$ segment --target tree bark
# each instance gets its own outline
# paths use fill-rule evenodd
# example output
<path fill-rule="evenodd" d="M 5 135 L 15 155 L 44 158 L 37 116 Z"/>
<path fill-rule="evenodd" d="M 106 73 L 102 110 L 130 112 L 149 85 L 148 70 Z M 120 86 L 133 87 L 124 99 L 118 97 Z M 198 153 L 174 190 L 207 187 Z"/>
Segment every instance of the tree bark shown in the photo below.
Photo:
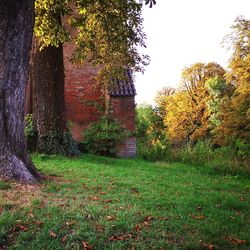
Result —
<path fill-rule="evenodd" d="M 26 87 L 25 96 L 25 116 L 29 114 L 32 114 L 33 113 L 32 108 L 33 104 L 32 106 L 32 83 L 31 74 L 29 74 L 29 77 L 28 82 Z"/>
<path fill-rule="evenodd" d="M 30 78 L 31 85 L 30 89 L 32 92 L 32 102 L 33 123 L 37 132 L 37 141 L 36 150 L 38 153 L 53 154 L 74 155 L 78 153 L 77 147 L 67 127 L 67 123 L 65 115 L 64 84 L 64 74 L 63 51 L 62 44 L 58 47 L 50 46 L 45 48 L 40 52 L 37 41 L 34 37 L 32 46 Z"/>
<path fill-rule="evenodd" d="M 34 4 L 34 0 L 1 0 L 0 3 L 0 177 L 8 179 L 16 179 L 22 181 L 31 183 L 36 181 L 40 176 L 33 164 L 27 152 L 26 141 L 24 133 L 24 113 L 25 91 L 28 73 L 29 60 L 29 56 L 32 38 L 34 19 L 33 12 Z"/>

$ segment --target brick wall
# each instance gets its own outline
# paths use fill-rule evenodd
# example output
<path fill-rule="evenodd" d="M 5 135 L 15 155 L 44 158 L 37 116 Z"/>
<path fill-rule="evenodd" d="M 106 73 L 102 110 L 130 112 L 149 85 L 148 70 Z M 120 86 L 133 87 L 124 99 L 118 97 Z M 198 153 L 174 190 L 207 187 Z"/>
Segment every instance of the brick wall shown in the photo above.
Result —
<path fill-rule="evenodd" d="M 112 97 L 113 115 L 113 117 L 121 122 L 125 127 L 131 131 L 134 131 L 135 129 L 135 106 L 134 97 L 132 96 L 126 96 L 122 97 Z"/>
<path fill-rule="evenodd" d="M 88 127 L 90 123 L 98 121 L 100 115 L 95 105 L 99 100 L 101 94 L 100 90 L 96 88 L 95 83 L 95 79 L 96 71 L 89 62 L 83 65 L 79 65 L 73 64 L 69 60 L 73 51 L 74 47 L 73 43 L 68 43 L 64 45 L 64 55 L 65 77 L 65 91 L 66 113 L 67 119 L 69 122 L 71 131 L 75 139 L 80 142 L 82 139 L 82 134 L 84 129 Z"/>
<path fill-rule="evenodd" d="M 128 96 L 126 97 L 112 97 L 113 113 L 113 117 L 123 124 L 126 128 L 132 132 L 135 131 L 135 104 L 134 97 L 132 96 Z M 121 157 L 135 157 L 136 155 L 136 138 L 134 137 L 130 137 L 132 138 L 129 138 L 118 146 L 118 156 Z"/>
<path fill-rule="evenodd" d="M 73 136 L 78 142 L 81 142 L 83 138 L 83 131 L 93 122 L 97 122 L 101 114 L 94 105 L 100 102 L 101 91 L 96 86 L 95 78 L 97 71 L 90 63 L 86 63 L 83 65 L 77 65 L 70 62 L 71 55 L 74 50 L 74 43 L 64 43 L 64 56 L 65 78 L 65 92 L 66 112 L 66 116 L 69 123 L 70 129 Z M 125 127 L 131 131 L 135 131 L 135 105 L 133 95 L 128 97 L 112 97 L 112 101 L 114 110 L 113 113 L 114 118 L 121 122 Z M 136 142 L 135 138 L 130 138 L 118 146 L 118 157 L 134 157 L 136 153 Z"/>

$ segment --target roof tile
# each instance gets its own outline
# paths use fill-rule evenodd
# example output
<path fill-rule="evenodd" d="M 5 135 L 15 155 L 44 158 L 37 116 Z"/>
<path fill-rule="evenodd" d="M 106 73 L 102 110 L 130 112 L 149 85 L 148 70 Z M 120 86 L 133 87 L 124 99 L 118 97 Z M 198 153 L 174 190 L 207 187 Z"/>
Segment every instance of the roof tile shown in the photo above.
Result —
<path fill-rule="evenodd" d="M 127 76 L 126 75 L 127 79 L 125 80 L 115 80 L 113 86 L 111 87 L 110 94 L 111 97 L 131 96 L 135 96 L 136 94 L 136 92 L 132 76 L 132 74 L 131 70 L 127 70 L 126 72 Z"/>

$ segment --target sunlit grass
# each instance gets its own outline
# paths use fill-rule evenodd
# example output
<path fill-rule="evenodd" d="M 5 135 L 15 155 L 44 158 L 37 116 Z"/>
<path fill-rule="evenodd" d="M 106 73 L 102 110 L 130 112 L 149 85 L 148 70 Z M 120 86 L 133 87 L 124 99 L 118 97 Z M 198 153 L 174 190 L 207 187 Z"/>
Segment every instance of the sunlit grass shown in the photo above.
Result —
<path fill-rule="evenodd" d="M 139 160 L 118 160 L 93 156 L 89 155 L 74 159 L 52 156 L 34 156 L 33 159 L 38 168 L 49 178 L 40 185 L 35 187 L 15 188 L 0 190 L 2 199 L 8 199 L 9 206 L 2 206 L 0 213 L 0 247 L 6 247 L 16 249 L 92 249 L 124 249 L 208 249 L 212 247 L 216 249 L 248 249 L 250 240 L 249 231 L 249 194 L 250 186 L 249 181 L 246 177 L 214 175 L 209 171 L 178 163 L 173 164 L 163 163 L 149 163 Z M 0 185 L 11 185 L 0 181 Z M 17 201 L 23 198 L 22 203 Z"/>

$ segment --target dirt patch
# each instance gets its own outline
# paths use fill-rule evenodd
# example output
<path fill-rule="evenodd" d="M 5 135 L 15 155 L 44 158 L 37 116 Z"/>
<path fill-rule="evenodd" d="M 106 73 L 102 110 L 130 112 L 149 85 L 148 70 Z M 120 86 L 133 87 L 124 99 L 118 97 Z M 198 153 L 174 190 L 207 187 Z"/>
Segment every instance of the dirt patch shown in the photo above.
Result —
<path fill-rule="evenodd" d="M 13 182 L 9 184 L 11 184 L 11 188 L 6 190 L 1 191 L 0 198 L 0 205 L 1 207 L 1 203 L 6 204 L 10 204 L 16 207 L 26 207 L 31 205 L 33 200 L 42 197 L 42 193 L 41 189 L 42 185 L 32 185 L 28 184 L 16 183 Z"/>
<path fill-rule="evenodd" d="M 38 199 L 43 204 L 47 204 L 49 201 L 54 203 L 59 206 L 63 206 L 67 204 L 67 200 L 65 198 L 57 197 L 57 195 L 52 195 L 44 190 L 48 183 L 46 182 L 52 183 L 56 185 L 65 184 L 70 184 L 75 182 L 70 180 L 66 180 L 60 176 L 48 175 L 43 179 L 46 183 L 38 184 L 27 184 L 15 182 L 8 182 L 9 188 L 5 190 L 1 190 L 0 195 L 0 208 L 6 207 L 19 208 L 26 207 L 30 207 L 34 200 Z"/>

